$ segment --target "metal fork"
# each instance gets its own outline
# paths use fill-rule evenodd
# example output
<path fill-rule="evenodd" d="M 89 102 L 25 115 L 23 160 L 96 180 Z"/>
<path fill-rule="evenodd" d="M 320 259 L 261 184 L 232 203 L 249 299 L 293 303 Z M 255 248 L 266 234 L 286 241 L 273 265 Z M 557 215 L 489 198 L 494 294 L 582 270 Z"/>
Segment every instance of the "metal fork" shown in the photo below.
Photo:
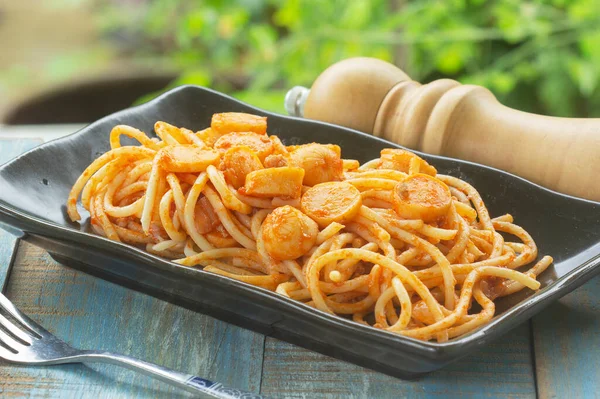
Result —
<path fill-rule="evenodd" d="M 182 373 L 160 366 L 123 355 L 101 351 L 75 349 L 50 333 L 17 309 L 4 295 L 0 292 L 0 358 L 13 363 L 28 365 L 51 365 L 71 363 L 94 362 L 116 364 L 145 374 L 197 394 L 201 392 L 210 396 L 220 398 L 226 398 L 263 399 L 263 396 L 223 386 L 222 384 L 195 376 Z M 14 321 L 10 321 L 5 315 L 9 315 Z"/>

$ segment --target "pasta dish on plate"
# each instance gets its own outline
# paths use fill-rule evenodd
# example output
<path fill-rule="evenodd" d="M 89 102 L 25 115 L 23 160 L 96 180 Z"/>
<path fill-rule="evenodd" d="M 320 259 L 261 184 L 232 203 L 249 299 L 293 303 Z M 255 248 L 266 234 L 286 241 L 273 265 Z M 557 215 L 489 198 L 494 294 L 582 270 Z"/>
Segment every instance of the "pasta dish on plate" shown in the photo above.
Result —
<path fill-rule="evenodd" d="M 365 163 L 343 158 L 340 146 L 328 144 L 285 145 L 277 136 L 267 135 L 267 117 L 238 113 L 213 114 L 211 126 L 198 132 L 159 121 L 154 127 L 156 138 L 128 125 L 114 126 L 109 137 L 111 150 L 97 158 L 77 179 L 66 202 L 70 220 L 79 221 L 78 199 L 89 214 L 93 231 L 110 239 L 134 245 L 185 266 L 195 267 L 267 289 L 330 314 L 343 316 L 360 323 L 413 338 L 442 342 L 468 333 L 491 320 L 495 312 L 494 299 L 528 288 L 536 291 L 541 285 L 535 278 L 553 262 L 547 255 L 534 264 L 539 252 L 532 237 L 507 214 L 492 218 L 477 190 L 462 179 L 437 173 L 434 167 L 412 152 L 400 149 L 383 149 L 379 158 Z M 123 146 L 120 140 L 123 135 L 139 141 L 140 145 Z"/>

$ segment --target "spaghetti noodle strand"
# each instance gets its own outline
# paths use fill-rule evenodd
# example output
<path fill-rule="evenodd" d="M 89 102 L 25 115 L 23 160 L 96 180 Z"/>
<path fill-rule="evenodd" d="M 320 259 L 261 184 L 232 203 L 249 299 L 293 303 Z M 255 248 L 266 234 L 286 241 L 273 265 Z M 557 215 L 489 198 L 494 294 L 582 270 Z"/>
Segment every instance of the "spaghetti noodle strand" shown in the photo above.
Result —
<path fill-rule="evenodd" d="M 473 186 L 455 177 L 438 174 L 434 167 L 412 152 L 400 149 L 383 149 L 381 157 L 365 163 L 342 158 L 340 146 L 316 143 L 286 146 L 275 136 L 268 136 L 266 118 L 248 114 L 225 113 L 214 115 L 210 127 L 197 133 L 158 120 L 154 127 L 158 139 L 127 125 L 114 126 L 109 136 L 110 150 L 91 163 L 76 180 L 67 198 L 67 214 L 72 221 L 82 220 L 77 207 L 78 198 L 90 215 L 91 231 L 110 239 L 134 245 L 179 264 L 264 289 L 332 315 L 346 315 L 359 324 L 418 339 L 442 342 L 467 334 L 490 321 L 496 313 L 495 299 L 526 289 L 537 290 L 542 285 L 536 280 L 553 262 L 547 255 L 524 272 L 518 271 L 536 261 L 539 251 L 532 237 L 507 214 L 492 218 L 481 196 Z M 141 146 L 121 146 L 122 135 L 138 141 Z"/>

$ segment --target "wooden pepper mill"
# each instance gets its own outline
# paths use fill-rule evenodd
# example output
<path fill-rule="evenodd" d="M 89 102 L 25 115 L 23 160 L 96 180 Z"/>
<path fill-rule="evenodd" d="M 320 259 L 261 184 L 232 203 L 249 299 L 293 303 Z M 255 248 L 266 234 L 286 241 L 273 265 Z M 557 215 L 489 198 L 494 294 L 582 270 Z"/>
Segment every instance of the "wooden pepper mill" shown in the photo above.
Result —
<path fill-rule="evenodd" d="M 467 160 L 502 169 L 559 192 L 600 202 L 600 119 L 583 119 L 550 117 L 522 112 L 502 105 L 488 89 L 473 85 L 462 85 L 455 80 L 443 79 L 422 85 L 412 80 L 402 71 L 392 64 L 372 58 L 351 58 L 332 65 L 319 76 L 310 90 L 299 86 L 291 89 L 286 97 L 286 108 L 290 114 L 340 125 L 373 134 L 406 147 L 427 153 Z"/>

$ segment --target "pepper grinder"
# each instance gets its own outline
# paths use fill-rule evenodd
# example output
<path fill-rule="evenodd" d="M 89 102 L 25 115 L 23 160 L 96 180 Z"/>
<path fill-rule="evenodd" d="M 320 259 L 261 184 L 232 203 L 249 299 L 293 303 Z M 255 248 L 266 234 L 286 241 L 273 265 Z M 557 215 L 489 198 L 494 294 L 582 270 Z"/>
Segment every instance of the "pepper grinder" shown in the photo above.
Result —
<path fill-rule="evenodd" d="M 396 66 L 378 59 L 361 57 L 347 59 L 332 65 L 319 76 L 310 89 L 298 86 L 291 89 L 286 95 L 285 106 L 289 114 L 331 123 L 366 132 L 409 148 L 431 154 L 467 160 L 504 170 L 556 191 L 600 202 L 600 119 L 570 118 L 551 117 L 523 112 L 502 105 L 489 90 L 481 86 L 465 85 L 450 79 L 440 79 L 424 85 L 414 81 Z"/>

